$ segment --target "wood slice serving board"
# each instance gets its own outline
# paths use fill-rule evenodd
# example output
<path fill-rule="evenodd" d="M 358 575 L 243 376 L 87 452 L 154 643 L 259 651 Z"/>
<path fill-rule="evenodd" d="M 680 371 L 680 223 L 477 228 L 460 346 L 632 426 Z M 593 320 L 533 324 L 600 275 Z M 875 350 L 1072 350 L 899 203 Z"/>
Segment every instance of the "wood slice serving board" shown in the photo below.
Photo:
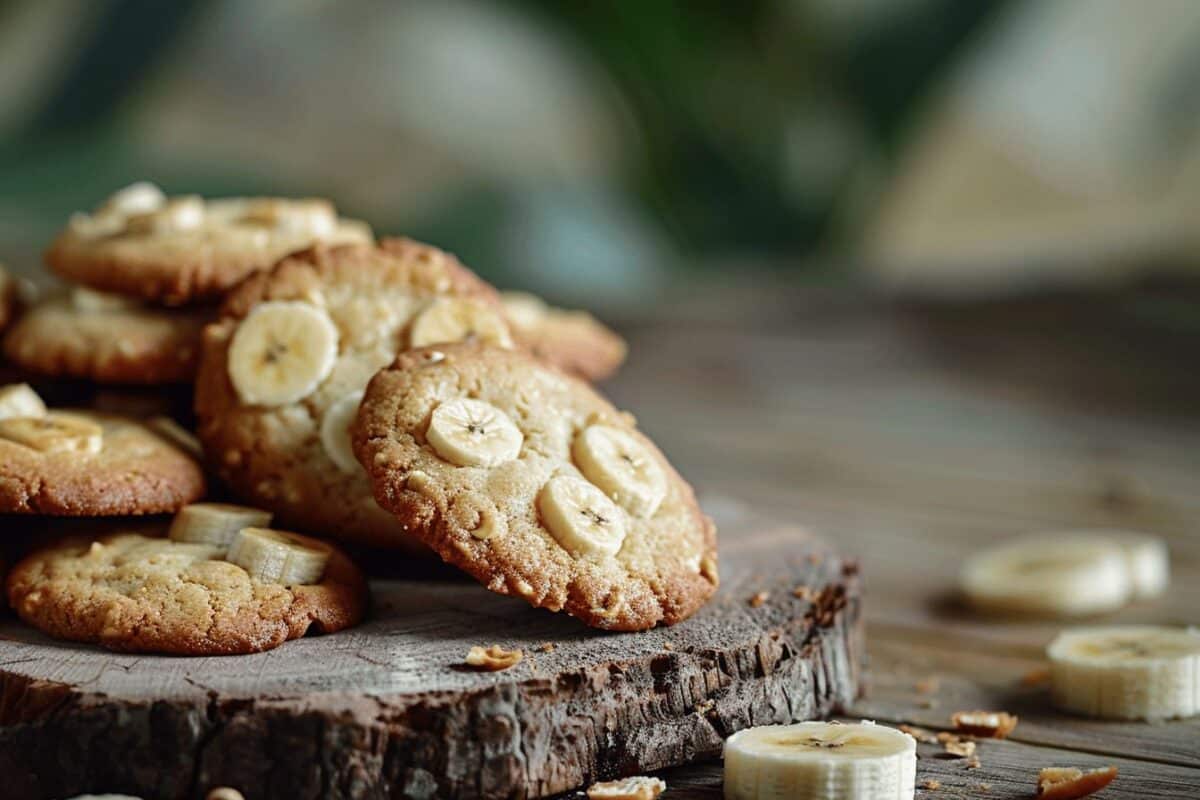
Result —
<path fill-rule="evenodd" d="M 367 623 L 337 635 L 308 637 L 258 655 L 210 658 L 121 655 L 45 637 L 8 615 L 0 621 L 0 796 L 13 800 L 62 798 L 85 792 L 122 792 L 149 798 L 200 798 L 214 786 L 235 786 L 250 800 L 262 798 L 531 798 L 553 795 L 597 780 L 640 773 L 719 754 L 723 738 L 742 727 L 826 716 L 848 706 L 858 694 L 861 647 L 858 569 L 814 537 L 793 526 L 740 514 L 720 514 L 722 586 L 714 600 L 692 618 L 674 627 L 633 634 L 607 634 L 487 591 L 467 580 L 374 581 L 374 609 Z M 461 666 L 470 645 L 496 643 L 525 650 L 523 663 L 500 673 L 477 673 Z M 749 602 L 759 591 L 769 594 L 762 604 Z"/>

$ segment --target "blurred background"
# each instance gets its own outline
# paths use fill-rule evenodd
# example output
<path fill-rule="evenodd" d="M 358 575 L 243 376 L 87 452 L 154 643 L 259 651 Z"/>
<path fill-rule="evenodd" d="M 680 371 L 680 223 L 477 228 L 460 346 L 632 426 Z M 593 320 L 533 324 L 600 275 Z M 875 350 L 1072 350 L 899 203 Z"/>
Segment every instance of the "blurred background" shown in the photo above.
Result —
<path fill-rule="evenodd" d="M 119 186 L 144 177 L 176 193 L 326 195 L 383 233 L 405 233 L 447 247 L 493 281 L 622 317 L 644 312 L 673 283 L 765 276 L 786 282 L 867 282 L 907 296 L 959 299 L 1085 287 L 1110 291 L 1154 279 L 1186 280 L 1200 252 L 1200 90 L 1200 4 L 1192 0 L 1061 0 L 746 0 L 738 3 L 672 0 L 565 3 L 548 0 L 173 0 L 0 0 L 0 259 L 26 274 L 70 211 L 90 208 Z M 1175 291 L 1149 315 L 1196 330 L 1198 314 Z"/>

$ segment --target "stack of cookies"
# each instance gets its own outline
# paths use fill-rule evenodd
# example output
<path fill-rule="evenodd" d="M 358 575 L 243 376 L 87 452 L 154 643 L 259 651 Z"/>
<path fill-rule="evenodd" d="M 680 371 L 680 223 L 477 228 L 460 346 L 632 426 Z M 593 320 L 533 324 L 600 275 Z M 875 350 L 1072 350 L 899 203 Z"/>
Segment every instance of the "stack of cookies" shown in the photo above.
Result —
<path fill-rule="evenodd" d="M 7 599 L 22 618 L 52 635 L 127 650 L 196 654 L 253 652 L 314 630 L 330 632 L 360 621 L 368 603 L 363 573 L 331 540 L 394 550 L 414 559 L 441 557 L 493 590 L 610 630 L 638 630 L 685 619 L 704 603 L 717 586 L 715 530 L 687 485 L 629 415 L 614 408 L 590 383 L 614 372 L 626 354 L 621 339 L 586 313 L 554 310 L 532 295 L 499 293 L 447 252 L 406 239 L 374 239 L 366 225 L 339 218 L 327 200 L 168 198 L 150 184 L 134 184 L 70 223 L 48 251 L 47 264 L 74 285 L 30 309 L 10 327 L 3 350 L 29 374 L 154 387 L 194 384 L 194 433 L 174 422 L 141 420 L 87 411 L 52 411 L 24 384 L 0 388 L 0 510 L 14 531 L 48 527 L 47 518 L 76 517 L 72 535 L 24 556 L 7 577 Z"/>

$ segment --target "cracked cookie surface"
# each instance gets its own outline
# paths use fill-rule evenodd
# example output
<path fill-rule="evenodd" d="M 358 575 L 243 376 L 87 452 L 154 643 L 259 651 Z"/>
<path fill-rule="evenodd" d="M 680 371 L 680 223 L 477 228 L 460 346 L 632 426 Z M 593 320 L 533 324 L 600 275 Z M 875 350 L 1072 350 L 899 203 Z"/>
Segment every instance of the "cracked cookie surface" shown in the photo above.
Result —
<path fill-rule="evenodd" d="M 493 591 L 522 597 L 534 606 L 566 611 L 594 627 L 632 631 L 683 620 L 701 606 L 717 587 L 716 538 L 713 523 L 698 510 L 693 491 L 635 424 L 585 383 L 520 352 L 466 343 L 405 352 L 371 380 L 352 431 L 355 452 L 371 477 L 377 501 L 447 561 L 465 570 Z M 624 467 L 608 455 L 634 454 L 625 486 L 609 480 Z M 469 458 L 471 448 L 486 457 Z M 592 435 L 600 441 L 587 451 Z"/>
<path fill-rule="evenodd" d="M 114 415 L 77 411 L 64 412 L 54 411 L 46 419 L 65 417 L 99 429 L 87 447 L 68 449 L 40 446 L 21 431 L 9 431 L 13 425 L 37 425 L 40 420 L 0 420 L 0 513 L 63 516 L 107 516 L 170 513 L 205 494 L 205 480 L 199 464 L 186 453 L 137 422 Z"/>
<path fill-rule="evenodd" d="M 375 503 L 367 476 L 350 455 L 347 429 L 358 403 L 354 393 L 362 391 L 375 371 L 389 364 L 407 344 L 414 319 L 440 299 L 459 298 L 490 308 L 500 308 L 494 290 L 446 252 L 410 240 L 390 239 L 375 245 L 320 246 L 289 256 L 269 271 L 251 277 L 228 296 L 217 322 L 206 329 L 196 397 L 199 436 L 215 470 L 243 500 L 273 511 L 282 525 L 373 545 L 428 554 L 428 550 L 407 534 L 402 525 Z M 321 316 L 337 343 L 330 363 L 298 399 L 269 405 L 244 401 L 231 377 L 232 342 L 248 317 L 269 303 L 286 316 L 289 304 L 299 305 L 306 317 Z M 345 439 L 344 450 L 326 445 L 322 430 L 340 425 Z M 314 359 L 306 357 L 297 368 L 310 369 Z"/>
<path fill-rule="evenodd" d="M 367 596 L 366 582 L 357 567 L 343 554 L 333 548 L 321 583 L 291 587 L 254 580 L 244 569 L 222 559 L 215 548 L 131 532 L 106 535 L 98 538 L 72 537 L 30 555 L 14 566 L 7 580 L 7 599 L 23 620 L 49 634 L 62 639 L 94 643 L 116 651 L 201 655 L 249 653 L 270 649 L 305 634 L 311 627 L 328 633 L 354 625 L 363 617 Z"/>
<path fill-rule="evenodd" d="M 202 328 L 215 314 L 207 309 L 171 309 L 148 306 L 97 310 L 79 309 L 65 293 L 44 300 L 22 315 L 5 337 L 4 351 L 11 362 L 31 371 L 47 376 L 79 378 L 102 383 L 144 384 L 185 383 L 193 380 L 198 363 Z"/>

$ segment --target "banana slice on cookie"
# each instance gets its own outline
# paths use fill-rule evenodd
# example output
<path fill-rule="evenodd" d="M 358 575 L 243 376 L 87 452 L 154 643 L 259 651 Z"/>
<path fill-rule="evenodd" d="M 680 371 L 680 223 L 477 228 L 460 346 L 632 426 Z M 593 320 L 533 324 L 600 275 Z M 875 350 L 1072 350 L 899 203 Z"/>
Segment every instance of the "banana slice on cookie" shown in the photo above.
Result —
<path fill-rule="evenodd" d="M 0 438 L 46 453 L 68 453 L 97 454 L 102 446 L 103 430 L 98 424 L 78 415 L 61 412 L 51 412 L 39 417 L 13 417 L 0 420 Z"/>
<path fill-rule="evenodd" d="M 432 413 L 426 438 L 438 454 L 451 463 L 461 466 L 492 466 L 515 459 L 519 455 L 524 436 L 504 412 L 489 403 L 467 398 L 460 398 L 441 404 Z"/>
<path fill-rule="evenodd" d="M 70 304 L 77 310 L 85 312 L 102 312 L 123 311 L 140 308 L 142 305 L 137 299 L 117 294 L 101 292 L 82 286 L 73 286 L 70 291 Z"/>
<path fill-rule="evenodd" d="M 1158 626 L 1127 625 L 1076 629 L 1063 632 L 1048 646 L 1047 653 L 1051 666 L 1053 702 L 1057 708 L 1092 717 L 1135 720 L 1157 720 L 1200 715 L 1200 631 Z"/>
<path fill-rule="evenodd" d="M 360 389 L 344 395 L 329 406 L 322 418 L 320 432 L 322 446 L 325 452 L 338 468 L 347 472 L 353 472 L 360 469 L 352 449 L 349 432 L 349 428 L 355 418 L 364 392 Z"/>
<path fill-rule="evenodd" d="M 270 524 L 273 515 L 269 512 L 250 507 L 224 503 L 202 502 L 187 505 L 177 512 L 169 529 L 168 535 L 170 539 L 181 542 L 208 544 L 227 550 L 241 530 L 248 527 L 263 528 Z"/>
<path fill-rule="evenodd" d="M 46 416 L 47 409 L 42 399 L 27 383 L 7 385 L 0 387 L 0 419 L 19 418 L 37 418 Z"/>
<path fill-rule="evenodd" d="M 758 727 L 740 731 L 727 739 L 724 746 L 724 785 L 726 800 L 788 800 L 792 798 L 807 798 L 811 800 L 910 800 L 915 796 L 916 742 L 912 737 L 898 730 L 870 723 L 850 724 L 807 722 L 791 725 Z"/>
<path fill-rule="evenodd" d="M 625 515 L 600 489 L 583 479 L 568 475 L 553 478 L 545 484 L 538 497 L 538 507 L 545 524 L 563 547 L 575 554 L 611 556 L 619 552 L 626 533 Z"/>
<path fill-rule="evenodd" d="M 243 402 L 253 405 L 275 406 L 294 402 L 311 394 L 331 372 L 338 354 L 338 330 L 325 311 L 309 303 L 298 301 L 272 301 L 263 303 L 252 310 L 237 328 L 229 348 L 228 369 L 230 380 Z"/>
<path fill-rule="evenodd" d="M 417 348 L 437 344 L 473 340 L 479 340 L 503 347 L 512 347 L 513 343 L 507 324 L 502 316 L 494 307 L 469 298 L 437 298 L 414 319 L 410 331 L 410 347 Z"/>
<path fill-rule="evenodd" d="M 640 517 L 652 517 L 667 493 L 667 479 L 661 468 L 638 437 L 629 431 L 609 425 L 595 424 L 587 427 L 576 437 L 572 451 L 576 462 L 586 478 L 604 491 L 619 505 L 631 514 Z"/>
<path fill-rule="evenodd" d="M 256 580 L 287 585 L 317 584 L 321 579 L 330 556 L 329 550 L 313 546 L 312 540 L 303 540 L 289 533 L 263 528 L 247 527 L 237 532 L 229 548 L 226 560 L 243 568 Z"/>

